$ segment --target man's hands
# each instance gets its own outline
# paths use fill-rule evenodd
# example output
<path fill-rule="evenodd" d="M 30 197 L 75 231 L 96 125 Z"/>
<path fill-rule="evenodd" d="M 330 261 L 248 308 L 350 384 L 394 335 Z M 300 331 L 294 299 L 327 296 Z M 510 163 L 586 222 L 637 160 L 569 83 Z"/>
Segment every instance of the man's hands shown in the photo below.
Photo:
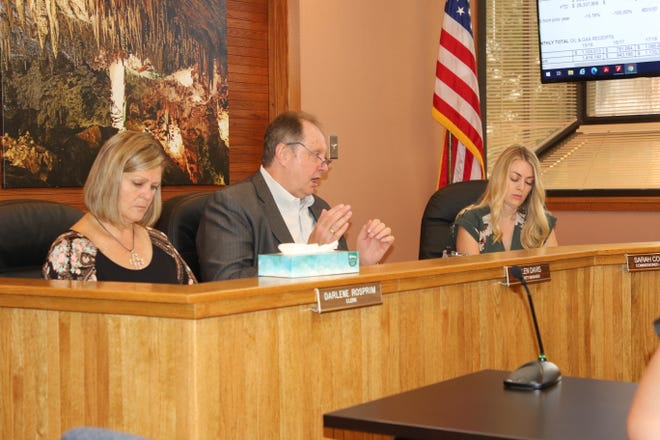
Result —
<path fill-rule="evenodd" d="M 361 229 L 358 235 L 357 242 L 357 250 L 359 253 L 361 265 L 370 265 L 379 263 L 379 262 L 390 247 L 395 239 L 391 232 L 391 228 L 387 226 L 378 219 L 369 220 Z"/>
<path fill-rule="evenodd" d="M 373 219 L 368 221 L 361 229 L 358 235 L 356 248 L 360 256 L 360 265 L 367 265 L 377 264 L 383 257 L 394 241 L 394 237 L 391 232 L 391 228 L 387 226 L 378 219 Z M 349 221 L 352 216 L 351 206 L 347 205 L 339 204 L 328 210 L 323 210 L 317 221 L 316 225 L 309 238 L 308 243 L 315 243 L 321 245 L 334 242 L 344 235 L 350 225 Z"/>
<path fill-rule="evenodd" d="M 337 241 L 347 230 L 350 225 L 349 221 L 352 216 L 351 206 L 347 205 L 339 204 L 328 210 L 323 210 L 308 240 L 308 243 L 315 243 L 321 245 Z"/>

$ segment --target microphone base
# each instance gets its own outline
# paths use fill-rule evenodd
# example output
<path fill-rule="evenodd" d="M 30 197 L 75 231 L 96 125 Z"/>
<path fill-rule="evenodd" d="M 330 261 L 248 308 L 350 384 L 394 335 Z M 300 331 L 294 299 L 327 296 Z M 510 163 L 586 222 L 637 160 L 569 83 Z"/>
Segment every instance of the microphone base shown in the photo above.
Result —
<path fill-rule="evenodd" d="M 550 387 L 561 381 L 561 373 L 558 367 L 553 363 L 546 360 L 538 360 L 526 363 L 515 370 L 504 380 L 504 386 L 507 388 L 525 390 L 538 390 Z"/>

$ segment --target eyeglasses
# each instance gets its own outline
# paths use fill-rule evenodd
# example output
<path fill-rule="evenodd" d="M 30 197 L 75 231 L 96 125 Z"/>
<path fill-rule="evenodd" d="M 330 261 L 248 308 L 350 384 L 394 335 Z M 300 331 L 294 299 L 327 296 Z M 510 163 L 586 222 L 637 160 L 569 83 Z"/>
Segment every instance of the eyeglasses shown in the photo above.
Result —
<path fill-rule="evenodd" d="M 299 145 L 301 146 L 310 153 L 314 155 L 316 158 L 320 160 L 322 165 L 325 165 L 329 167 L 332 162 L 332 159 L 327 159 L 323 156 L 317 152 L 314 151 L 307 147 L 304 143 L 300 142 L 290 142 L 284 144 L 288 146 Z"/>

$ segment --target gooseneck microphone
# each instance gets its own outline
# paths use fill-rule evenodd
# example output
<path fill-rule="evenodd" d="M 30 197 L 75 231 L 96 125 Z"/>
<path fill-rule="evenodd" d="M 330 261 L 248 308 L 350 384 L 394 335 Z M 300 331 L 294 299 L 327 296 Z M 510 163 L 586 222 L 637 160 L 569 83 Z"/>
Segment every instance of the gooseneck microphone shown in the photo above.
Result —
<path fill-rule="evenodd" d="M 561 380 L 561 374 L 559 368 L 553 363 L 548 361 L 546 357 L 538 324 L 531 294 L 526 281 L 519 266 L 511 266 L 511 274 L 520 281 L 526 292 L 540 351 L 537 361 L 528 362 L 512 372 L 504 381 L 504 385 L 508 388 L 535 390 L 543 389 L 556 384 Z"/>

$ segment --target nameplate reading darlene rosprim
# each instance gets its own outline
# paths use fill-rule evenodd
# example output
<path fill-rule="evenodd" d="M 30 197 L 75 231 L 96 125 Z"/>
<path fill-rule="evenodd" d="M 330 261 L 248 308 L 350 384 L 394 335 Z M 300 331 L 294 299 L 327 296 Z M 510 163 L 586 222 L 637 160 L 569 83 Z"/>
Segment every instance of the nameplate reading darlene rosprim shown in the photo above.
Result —
<path fill-rule="evenodd" d="M 524 278 L 527 283 L 536 283 L 550 280 L 550 271 L 548 263 L 539 263 L 541 264 L 523 265 L 518 265 L 521 269 Z M 509 286 L 522 283 L 511 274 L 512 266 L 504 266 L 505 274 L 506 277 L 505 284 Z"/>
<path fill-rule="evenodd" d="M 650 254 L 626 254 L 627 269 L 630 272 L 652 270 L 660 270 L 660 253 L 652 253 Z"/>
<path fill-rule="evenodd" d="M 317 300 L 317 305 L 313 310 L 320 313 L 367 306 L 382 304 L 382 295 L 380 282 L 369 283 L 354 285 L 329 288 L 315 289 Z"/>

